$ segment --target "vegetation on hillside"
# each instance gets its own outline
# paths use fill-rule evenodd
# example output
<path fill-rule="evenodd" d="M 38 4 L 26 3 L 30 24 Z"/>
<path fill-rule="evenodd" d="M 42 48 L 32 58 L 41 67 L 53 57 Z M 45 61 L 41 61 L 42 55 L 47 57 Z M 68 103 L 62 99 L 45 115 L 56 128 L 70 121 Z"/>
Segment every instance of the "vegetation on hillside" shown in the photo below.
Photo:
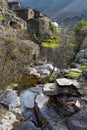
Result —
<path fill-rule="evenodd" d="M 75 26 L 74 31 L 76 44 L 75 51 L 76 54 L 80 49 L 80 48 L 83 43 L 83 41 L 87 34 L 87 21 L 83 20 L 82 20 Z"/>

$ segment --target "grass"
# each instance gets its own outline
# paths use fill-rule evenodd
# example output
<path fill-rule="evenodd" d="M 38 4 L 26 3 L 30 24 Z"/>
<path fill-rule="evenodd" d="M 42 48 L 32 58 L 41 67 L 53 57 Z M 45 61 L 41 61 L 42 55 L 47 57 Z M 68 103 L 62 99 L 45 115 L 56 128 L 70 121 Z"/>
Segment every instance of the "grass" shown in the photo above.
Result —
<path fill-rule="evenodd" d="M 77 73 L 72 72 L 68 74 L 67 75 L 67 76 L 74 77 L 79 77 L 81 74 L 81 72 Z"/>
<path fill-rule="evenodd" d="M 5 21 L 6 19 L 6 17 L 2 15 L 1 14 L 0 19 Z"/>
<path fill-rule="evenodd" d="M 87 70 L 87 66 L 86 65 L 82 65 L 80 69 L 82 71 Z"/>
<path fill-rule="evenodd" d="M 54 47 L 59 46 L 58 42 L 54 39 L 49 39 L 45 41 L 42 43 L 43 48 L 44 47 Z"/>

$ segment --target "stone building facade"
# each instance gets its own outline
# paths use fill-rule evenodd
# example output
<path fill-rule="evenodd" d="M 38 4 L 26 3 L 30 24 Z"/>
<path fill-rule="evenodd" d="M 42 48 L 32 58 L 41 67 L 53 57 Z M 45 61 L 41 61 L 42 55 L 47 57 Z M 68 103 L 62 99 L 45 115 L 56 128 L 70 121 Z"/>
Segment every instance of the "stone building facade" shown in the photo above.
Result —
<path fill-rule="evenodd" d="M 12 10 L 21 9 L 22 7 L 21 2 L 18 2 L 14 1 L 12 2 L 8 2 L 9 9 L 10 7 Z"/>
<path fill-rule="evenodd" d="M 20 17 L 24 20 L 26 21 L 30 19 L 34 18 L 34 11 L 30 8 L 21 8 L 23 9 L 19 9 L 15 10 L 15 11 L 19 17 Z"/>
<path fill-rule="evenodd" d="M 52 33 L 50 26 L 50 20 L 47 16 L 40 12 L 32 9 L 30 8 L 22 8 L 21 3 L 19 2 L 9 2 L 8 4 L 10 8 L 12 8 L 17 14 L 17 15 L 27 22 L 27 28 L 29 32 L 36 34 L 36 36 L 42 35 L 45 34 L 51 35 Z"/>

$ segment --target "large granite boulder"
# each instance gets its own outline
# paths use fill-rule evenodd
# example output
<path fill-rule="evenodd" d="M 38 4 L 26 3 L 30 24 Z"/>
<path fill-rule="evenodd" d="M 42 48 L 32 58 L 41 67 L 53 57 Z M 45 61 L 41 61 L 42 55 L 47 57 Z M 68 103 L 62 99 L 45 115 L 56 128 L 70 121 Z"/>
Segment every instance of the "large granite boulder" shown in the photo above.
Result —
<path fill-rule="evenodd" d="M 83 109 L 69 118 L 68 120 L 68 124 L 67 125 L 70 130 L 87 130 L 87 108 L 85 108 Z"/>

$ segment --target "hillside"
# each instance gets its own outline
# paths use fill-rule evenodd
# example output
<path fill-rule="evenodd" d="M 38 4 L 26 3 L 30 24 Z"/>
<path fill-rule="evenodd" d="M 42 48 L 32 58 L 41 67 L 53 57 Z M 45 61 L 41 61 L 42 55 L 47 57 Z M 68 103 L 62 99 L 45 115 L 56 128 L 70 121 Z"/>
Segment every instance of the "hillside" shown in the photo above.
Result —
<path fill-rule="evenodd" d="M 86 13 L 87 8 L 86 4 L 87 6 L 87 0 L 82 0 L 84 1 L 80 0 L 50 0 L 46 1 L 48 0 L 42 0 L 44 1 L 37 0 L 37 2 L 34 0 L 30 1 L 32 0 L 24 1 L 26 0 L 20 0 L 22 3 L 24 7 L 31 7 L 40 11 L 42 11 L 47 15 L 54 21 L 56 21 L 60 23 L 70 23 L 72 20 L 72 24 L 77 22 L 78 21 L 82 19 L 87 19 L 87 13 Z"/>
<path fill-rule="evenodd" d="M 51 22 L 49 18 L 42 14 L 42 13 L 32 9 L 24 9 L 21 7 L 19 2 L 11 2 L 12 6 L 7 5 L 7 4 L 4 0 L 0 0 L 0 130 L 87 130 L 87 69 L 87 21 L 81 20 L 75 27 L 74 31 L 66 29 L 61 27 L 60 32 L 58 27 L 56 23 Z M 58 18 L 63 13 L 67 14 L 67 10 L 65 4 L 60 8 L 64 8 L 64 12 L 60 11 Z M 22 11 L 22 16 L 18 17 L 17 11 Z M 21 18 L 27 14 L 29 14 L 26 20 Z M 71 5 L 68 0 L 67 0 L 68 8 L 70 9 Z M 48 3 L 50 3 L 49 8 L 54 0 L 49 0 Z M 46 6 L 44 2 L 44 7 L 46 12 Z M 35 33 L 35 27 L 38 31 Z M 50 35 L 46 32 L 52 32 Z M 85 10 L 87 6 L 83 6 Z M 85 11 L 80 9 L 79 9 L 79 11 Z M 32 26 L 29 25 L 30 21 Z M 38 35 L 39 30 L 40 28 L 40 32 Z M 75 12 L 78 11 L 74 9 Z M 33 14 L 31 18 L 31 14 Z M 31 1 L 34 2 L 34 0 Z"/>

